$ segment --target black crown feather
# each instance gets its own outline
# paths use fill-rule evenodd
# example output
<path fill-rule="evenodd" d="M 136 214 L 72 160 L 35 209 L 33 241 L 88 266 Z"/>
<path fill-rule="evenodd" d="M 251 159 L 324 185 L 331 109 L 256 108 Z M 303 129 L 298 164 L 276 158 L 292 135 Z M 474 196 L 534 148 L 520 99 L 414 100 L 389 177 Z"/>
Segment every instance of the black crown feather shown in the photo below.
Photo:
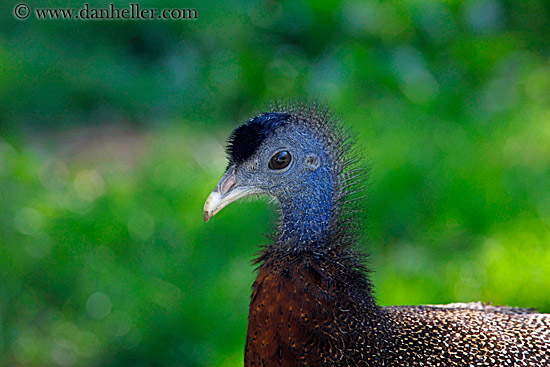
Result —
<path fill-rule="evenodd" d="M 250 121 L 234 130 L 229 139 L 226 150 L 229 156 L 230 164 L 240 164 L 252 156 L 261 144 L 267 137 L 272 132 L 278 127 L 284 125 L 291 116 L 286 113 L 271 112 L 273 113 L 265 113 L 254 118 L 250 119 Z"/>

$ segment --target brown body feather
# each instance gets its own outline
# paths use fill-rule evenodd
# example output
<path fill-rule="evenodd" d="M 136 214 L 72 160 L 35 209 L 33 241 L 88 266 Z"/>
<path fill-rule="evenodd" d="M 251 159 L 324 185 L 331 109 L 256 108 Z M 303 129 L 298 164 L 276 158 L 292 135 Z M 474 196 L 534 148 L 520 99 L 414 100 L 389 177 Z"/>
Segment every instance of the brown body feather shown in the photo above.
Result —
<path fill-rule="evenodd" d="M 380 309 L 363 287 L 356 288 L 353 277 L 359 274 L 346 274 L 345 268 L 348 264 L 329 262 L 321 265 L 315 255 L 302 252 L 292 254 L 271 248 L 263 255 L 267 258 L 259 270 L 258 278 L 255 283 L 250 308 L 248 332 L 245 355 L 245 366 L 353 366 L 355 361 L 363 361 L 377 367 L 382 361 L 380 351 L 387 350 L 388 328 Z M 335 252 L 326 256 L 334 256 L 334 260 L 340 260 Z M 339 274 L 335 278 L 332 274 Z"/>
<path fill-rule="evenodd" d="M 336 265 L 332 260 L 319 262 L 313 255 L 303 252 L 291 254 L 269 248 L 264 255 L 264 260 L 253 288 L 245 353 L 245 366 L 410 366 L 543 367 L 550 366 L 550 315 L 535 313 L 531 310 L 485 305 L 479 303 L 440 305 L 378 307 L 369 293 L 346 282 L 346 265 L 353 269 L 353 264 Z M 339 259 L 337 253 L 329 254 L 328 258 Z M 350 282 L 358 274 L 350 274 Z"/>

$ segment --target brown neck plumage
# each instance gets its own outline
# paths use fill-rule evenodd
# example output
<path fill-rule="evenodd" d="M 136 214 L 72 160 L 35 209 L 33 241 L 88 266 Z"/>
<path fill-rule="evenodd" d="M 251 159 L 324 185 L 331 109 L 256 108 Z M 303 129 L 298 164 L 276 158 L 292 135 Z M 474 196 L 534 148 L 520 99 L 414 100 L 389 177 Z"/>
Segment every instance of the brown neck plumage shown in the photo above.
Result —
<path fill-rule="evenodd" d="M 373 367 L 378 365 L 390 339 L 388 329 L 382 309 L 376 305 L 369 282 L 353 255 L 345 250 L 329 250 L 322 253 L 315 253 L 311 251 L 283 251 L 276 248 L 274 244 L 265 250 L 259 260 L 261 264 L 257 278 L 254 284 L 249 314 L 249 320 L 245 356 L 245 366 L 346 365 L 346 359 L 369 355 Z M 355 349 L 344 353 L 343 346 Z"/>

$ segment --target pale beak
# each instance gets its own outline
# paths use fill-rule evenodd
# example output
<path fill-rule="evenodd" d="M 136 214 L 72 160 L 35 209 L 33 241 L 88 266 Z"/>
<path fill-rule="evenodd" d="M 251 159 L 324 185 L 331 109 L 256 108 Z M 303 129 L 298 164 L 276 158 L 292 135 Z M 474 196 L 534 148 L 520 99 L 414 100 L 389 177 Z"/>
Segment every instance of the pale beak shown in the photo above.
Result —
<path fill-rule="evenodd" d="M 240 187 L 237 183 L 234 166 L 229 168 L 205 202 L 203 214 L 204 221 L 207 222 L 227 205 L 241 198 L 257 192 L 256 188 L 250 187 Z"/>

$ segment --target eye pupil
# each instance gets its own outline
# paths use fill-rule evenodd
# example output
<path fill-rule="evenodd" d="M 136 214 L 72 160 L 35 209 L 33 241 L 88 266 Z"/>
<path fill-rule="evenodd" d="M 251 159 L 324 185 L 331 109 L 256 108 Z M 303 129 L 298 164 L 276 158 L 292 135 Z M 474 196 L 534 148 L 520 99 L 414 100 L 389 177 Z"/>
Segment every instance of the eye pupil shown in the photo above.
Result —
<path fill-rule="evenodd" d="M 268 165 L 270 169 L 278 170 L 283 169 L 288 166 L 291 160 L 291 156 L 289 152 L 287 151 L 280 151 L 275 154 L 274 154 L 270 160 L 269 165 Z"/>

